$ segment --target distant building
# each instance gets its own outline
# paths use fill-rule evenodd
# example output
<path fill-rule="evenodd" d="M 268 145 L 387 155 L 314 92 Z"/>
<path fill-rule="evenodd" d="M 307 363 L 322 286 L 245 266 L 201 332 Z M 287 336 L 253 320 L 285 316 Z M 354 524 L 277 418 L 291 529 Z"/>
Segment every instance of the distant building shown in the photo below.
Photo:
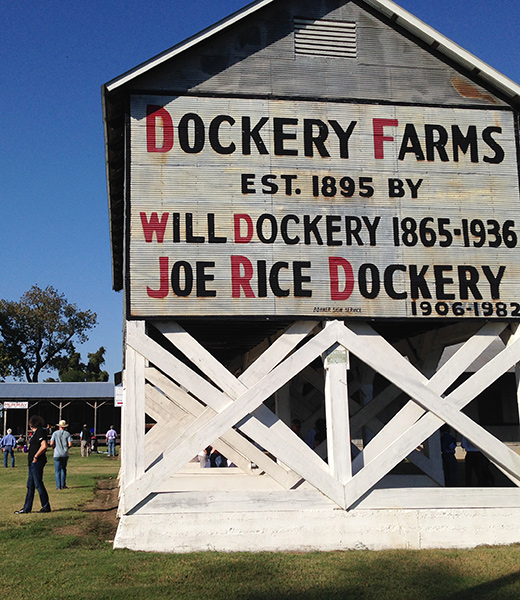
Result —
<path fill-rule="evenodd" d="M 84 424 L 96 429 L 96 433 L 105 433 L 112 423 L 119 431 L 121 418 L 121 408 L 114 404 L 115 387 L 113 383 L 103 382 L 86 383 L 82 382 L 74 383 L 48 382 L 50 383 L 0 383 L 0 401 L 4 406 L 4 418 L 3 422 L 4 432 L 9 426 L 15 435 L 25 434 L 28 429 L 27 423 L 30 416 L 34 414 L 41 416 L 46 424 L 55 425 L 62 419 L 66 420 L 69 425 L 68 430 L 73 434 L 79 434 Z"/>

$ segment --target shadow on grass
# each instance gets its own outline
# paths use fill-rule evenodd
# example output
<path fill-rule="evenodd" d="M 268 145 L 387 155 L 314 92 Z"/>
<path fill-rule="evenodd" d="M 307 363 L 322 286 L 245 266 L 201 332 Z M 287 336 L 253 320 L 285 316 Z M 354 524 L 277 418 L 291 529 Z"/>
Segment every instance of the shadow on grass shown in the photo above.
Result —
<path fill-rule="evenodd" d="M 520 598 L 520 571 L 496 579 L 492 581 L 477 585 L 460 592 L 446 596 L 438 600 L 471 600 L 480 599 L 507 600 L 512 599 L 516 600 Z"/>
<path fill-rule="evenodd" d="M 389 558 L 362 552 L 358 553 L 334 553 L 319 556 L 285 555 L 266 555 L 260 560 L 244 556 L 240 559 L 221 561 L 216 554 L 211 562 L 202 558 L 203 580 L 212 583 L 207 589 L 201 580 L 199 590 L 192 579 L 185 594 L 174 597 L 191 598 L 202 597 L 208 593 L 214 600 L 230 597 L 234 600 L 340 600 L 414 600 L 418 597 L 422 600 L 520 600 L 520 571 L 515 572 L 480 584 L 485 575 L 476 568 L 469 569 L 454 556 L 447 560 L 445 556 L 439 556 L 439 564 L 426 565 L 417 553 L 393 555 Z M 237 579 L 237 573 L 242 573 L 243 577 Z"/>
<path fill-rule="evenodd" d="M 117 510 L 117 506 L 111 506 L 113 507 L 103 508 L 93 508 L 83 509 L 82 512 L 87 513 L 105 513 L 114 512 Z"/>

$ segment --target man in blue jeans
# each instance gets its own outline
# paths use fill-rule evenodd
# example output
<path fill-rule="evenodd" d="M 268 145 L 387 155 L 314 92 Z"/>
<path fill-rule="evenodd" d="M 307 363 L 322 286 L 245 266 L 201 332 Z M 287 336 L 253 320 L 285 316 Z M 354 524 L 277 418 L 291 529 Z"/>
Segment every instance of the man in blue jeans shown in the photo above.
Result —
<path fill-rule="evenodd" d="M 28 463 L 29 467 L 27 485 L 27 492 L 23 508 L 15 512 L 15 514 L 21 514 L 30 513 L 32 509 L 35 491 L 38 490 L 41 504 L 41 508 L 39 512 L 46 513 L 51 511 L 48 494 L 43 482 L 43 471 L 46 463 L 47 437 L 43 419 L 36 415 L 32 415 L 29 421 L 29 426 L 32 432 L 28 450 Z"/>
<path fill-rule="evenodd" d="M 65 420 L 61 420 L 58 424 L 59 429 L 52 434 L 50 444 L 54 449 L 55 478 L 57 490 L 67 489 L 66 483 L 67 465 L 69 454 L 69 449 L 72 445 L 73 437 L 66 429 L 68 425 Z"/>
<path fill-rule="evenodd" d="M 111 456 L 116 456 L 115 451 L 115 447 L 116 443 L 117 433 L 115 430 L 113 425 L 111 425 L 109 430 L 107 431 L 106 435 L 106 439 L 108 447 L 108 455 Z"/>
<path fill-rule="evenodd" d="M 7 435 L 3 437 L 0 443 L 2 450 L 4 454 L 4 467 L 8 469 L 8 456 L 11 455 L 11 467 L 14 468 L 15 464 L 14 449 L 16 445 L 16 440 L 12 433 L 12 429 L 7 429 Z"/>

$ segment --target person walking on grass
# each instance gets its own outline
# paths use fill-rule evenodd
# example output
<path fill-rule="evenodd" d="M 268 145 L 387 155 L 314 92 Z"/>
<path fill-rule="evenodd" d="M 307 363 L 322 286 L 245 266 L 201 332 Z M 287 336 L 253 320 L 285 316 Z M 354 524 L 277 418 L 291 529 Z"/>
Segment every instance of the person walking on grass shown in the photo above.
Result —
<path fill-rule="evenodd" d="M 28 469 L 27 492 L 23 508 L 15 512 L 15 514 L 23 514 L 32 512 L 35 489 L 39 493 L 41 508 L 39 512 L 46 513 L 51 511 L 48 494 L 43 481 L 43 471 L 47 461 L 46 457 L 47 443 L 47 434 L 44 428 L 44 422 L 42 418 L 36 415 L 32 415 L 29 420 L 29 426 L 32 432 L 28 450 Z"/>
<path fill-rule="evenodd" d="M 11 455 L 11 467 L 14 468 L 15 466 L 15 462 L 14 449 L 16 446 L 16 438 L 12 434 L 12 429 L 7 429 L 7 435 L 3 437 L 0 441 L 0 445 L 4 454 L 4 467 L 8 469 L 8 456 Z"/>
<path fill-rule="evenodd" d="M 86 457 L 90 456 L 91 450 L 91 433 L 86 424 L 84 424 L 83 428 L 80 434 L 80 439 L 81 457 Z"/>
<path fill-rule="evenodd" d="M 72 445 L 73 437 L 66 429 L 68 425 L 65 420 L 61 420 L 58 424 L 59 429 L 52 434 L 50 443 L 54 450 L 54 455 L 56 490 L 67 489 L 66 482 L 67 468 L 67 464 L 69 456 L 69 449 Z"/>
<path fill-rule="evenodd" d="M 112 456 L 116 457 L 115 449 L 117 434 L 115 430 L 113 425 L 111 425 L 109 430 L 108 430 L 106 434 L 106 438 L 108 449 L 108 453 L 109 457 Z"/>

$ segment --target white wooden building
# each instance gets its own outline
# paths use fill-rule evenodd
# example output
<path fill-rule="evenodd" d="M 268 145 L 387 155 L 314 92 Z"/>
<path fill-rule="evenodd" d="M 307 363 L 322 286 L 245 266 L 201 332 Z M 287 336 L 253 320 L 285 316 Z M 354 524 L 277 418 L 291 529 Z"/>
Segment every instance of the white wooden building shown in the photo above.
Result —
<path fill-rule="evenodd" d="M 520 362 L 518 236 L 520 87 L 389 0 L 261 0 L 104 85 L 103 92 L 114 289 L 124 289 L 126 321 L 119 527 L 114 546 L 171 552 L 202 550 L 308 550 L 457 547 L 518 542 L 520 458 L 517 452 L 519 399 L 515 384 L 500 423 L 478 415 L 499 413 L 485 392 Z M 445 424 L 472 442 L 489 460 L 496 474 L 493 487 L 445 486 L 439 429 Z M 233 467 L 201 469 L 196 457 L 208 445 L 223 453 Z M 313 443 L 306 443 L 318 418 L 325 420 L 326 432 Z M 295 418 L 303 424 L 299 436 L 290 426 Z M 491 359 L 481 360 L 490 347 L 497 348 Z"/>

